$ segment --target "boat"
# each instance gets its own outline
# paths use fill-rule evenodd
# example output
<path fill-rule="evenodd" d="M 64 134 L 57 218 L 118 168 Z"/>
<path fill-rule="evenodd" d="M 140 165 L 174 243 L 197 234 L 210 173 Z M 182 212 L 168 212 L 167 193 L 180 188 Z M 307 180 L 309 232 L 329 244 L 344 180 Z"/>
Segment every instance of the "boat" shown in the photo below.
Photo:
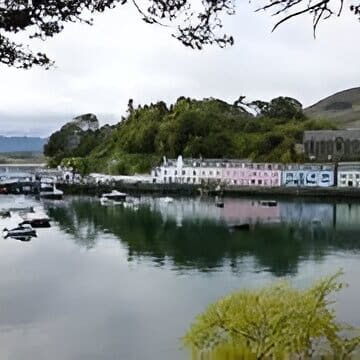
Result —
<path fill-rule="evenodd" d="M 222 201 L 216 201 L 215 204 L 215 206 L 220 208 L 224 208 L 224 202 Z"/>
<path fill-rule="evenodd" d="M 162 197 L 159 199 L 163 202 L 167 203 L 171 203 L 175 200 L 171 197 Z"/>
<path fill-rule="evenodd" d="M 250 230 L 250 224 L 246 223 L 244 224 L 237 224 L 231 225 L 230 224 L 229 229 L 234 230 L 242 230 L 246 231 Z"/>
<path fill-rule="evenodd" d="M 37 236 L 36 231 L 30 226 L 32 225 L 20 225 L 16 228 L 10 229 L 10 230 L 6 228 L 3 229 L 3 236 L 5 239 L 9 237 L 15 237 L 13 238 L 20 237 L 35 237 Z"/>
<path fill-rule="evenodd" d="M 11 215 L 10 211 L 6 210 L 2 210 L 1 212 L 0 210 L 0 218 L 7 218 L 11 217 Z"/>
<path fill-rule="evenodd" d="M 116 204 L 117 203 L 121 203 L 121 204 L 126 201 L 127 194 L 125 193 L 120 192 L 116 190 L 113 190 L 109 193 L 103 193 L 100 200 L 102 204 L 112 203 Z"/>
<path fill-rule="evenodd" d="M 262 200 L 261 202 L 260 200 L 260 205 L 266 207 L 276 207 L 277 205 L 277 201 L 273 200 Z"/>
<path fill-rule="evenodd" d="M 41 182 L 40 187 L 40 194 L 39 192 L 40 198 L 46 199 L 61 200 L 63 197 L 63 191 L 57 189 L 54 183 Z"/>
<path fill-rule="evenodd" d="M 29 212 L 31 213 L 27 213 L 22 216 L 23 221 L 18 225 L 30 225 L 34 228 L 46 228 L 51 227 L 49 217 L 45 214 L 37 212 L 38 213 Z"/>

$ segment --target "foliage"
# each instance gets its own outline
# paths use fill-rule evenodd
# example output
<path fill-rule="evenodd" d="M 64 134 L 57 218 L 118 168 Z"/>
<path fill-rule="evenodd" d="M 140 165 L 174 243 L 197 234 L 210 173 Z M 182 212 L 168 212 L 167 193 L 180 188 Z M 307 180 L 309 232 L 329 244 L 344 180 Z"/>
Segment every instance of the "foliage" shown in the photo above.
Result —
<path fill-rule="evenodd" d="M 61 162 L 61 166 L 65 167 L 70 168 L 75 172 L 80 173 L 78 174 L 84 175 L 89 173 L 89 163 L 87 159 L 86 158 L 78 157 L 72 157 L 70 158 L 64 158 Z"/>
<path fill-rule="evenodd" d="M 343 288 L 344 284 L 337 280 L 341 272 L 320 281 L 308 289 L 295 289 L 285 282 L 252 291 L 243 290 L 227 296 L 213 304 L 202 314 L 198 316 L 193 324 L 184 337 L 184 343 L 193 350 L 194 358 L 201 355 L 201 359 L 234 359 L 300 359 L 330 356 L 339 359 L 346 359 L 350 357 L 360 344 L 360 336 L 354 336 L 355 329 L 336 321 L 335 314 L 330 297 Z"/>
<path fill-rule="evenodd" d="M 84 157 L 88 159 L 88 171 L 101 171 L 116 174 L 132 174 L 142 172 L 147 172 L 161 161 L 162 155 L 173 158 L 179 155 L 196 158 L 246 158 L 256 161 L 287 162 L 303 162 L 303 156 L 295 152 L 295 145 L 302 142 L 303 130 L 312 129 L 333 129 L 333 125 L 327 121 L 306 119 L 302 112 L 301 104 L 290 98 L 278 98 L 271 101 L 267 111 L 271 116 L 263 114 L 255 117 L 237 105 L 231 105 L 223 101 L 211 98 L 200 101 L 182 97 L 169 107 L 163 102 L 141 106 L 134 108 L 131 100 L 127 117 L 113 127 L 103 127 L 96 131 L 82 131 L 70 124 L 66 125 L 59 131 L 52 134 L 45 148 L 45 154 L 51 158 L 52 164 L 58 165 L 64 157 Z"/>
<path fill-rule="evenodd" d="M 52 61 L 44 53 L 35 53 L 20 44 L 9 39 L 8 33 L 24 33 L 30 38 L 38 38 L 45 39 L 53 36 L 63 31 L 65 24 L 79 22 L 91 25 L 93 23 L 92 14 L 101 13 L 108 9 L 113 9 L 118 5 L 133 4 L 145 22 L 152 24 L 171 25 L 176 29 L 172 35 L 179 40 L 186 46 L 201 49 L 204 45 L 216 43 L 222 47 L 233 43 L 233 37 L 222 34 L 218 34 L 216 30 L 221 29 L 220 14 L 233 14 L 235 5 L 233 0 L 205 0 L 199 3 L 188 0 L 163 1 L 159 0 L 146 0 L 147 6 L 144 10 L 135 1 L 121 0 L 69 0 L 65 1 L 51 0 L 0 0 L 0 62 L 10 66 L 27 69 L 36 64 L 47 68 L 52 65 Z"/>
<path fill-rule="evenodd" d="M 119 5 L 132 4 L 139 13 L 143 21 L 152 24 L 157 24 L 175 28 L 173 36 L 187 46 L 198 49 L 202 49 L 204 45 L 216 43 L 221 47 L 234 43 L 233 37 L 217 31 L 222 29 L 221 15 L 226 14 L 231 15 L 235 13 L 235 0 L 204 0 L 200 2 L 191 0 L 174 0 L 170 1 L 156 0 L 147 0 L 143 9 L 136 1 L 120 0 L 69 0 L 65 1 L 53 0 L 0 0 L 0 63 L 15 67 L 27 69 L 35 65 L 43 66 L 48 69 L 53 63 L 46 54 L 33 52 L 21 44 L 10 39 L 9 34 L 22 32 L 31 39 L 36 38 L 46 39 L 62 32 L 66 24 L 76 22 L 85 23 L 90 25 L 94 22 L 90 16 L 97 13 L 101 13 L 108 9 L 112 9 Z M 273 11 L 273 15 L 284 16 L 275 24 L 274 28 L 295 16 L 307 13 L 313 17 L 313 25 L 314 31 L 320 21 L 334 15 L 340 15 L 343 8 L 343 0 L 311 0 L 307 1 L 301 0 L 262 0 L 258 10 L 268 10 Z M 350 4 L 350 9 L 357 17 L 360 13 L 360 4 Z M 334 10 L 337 4 L 338 8 Z"/>

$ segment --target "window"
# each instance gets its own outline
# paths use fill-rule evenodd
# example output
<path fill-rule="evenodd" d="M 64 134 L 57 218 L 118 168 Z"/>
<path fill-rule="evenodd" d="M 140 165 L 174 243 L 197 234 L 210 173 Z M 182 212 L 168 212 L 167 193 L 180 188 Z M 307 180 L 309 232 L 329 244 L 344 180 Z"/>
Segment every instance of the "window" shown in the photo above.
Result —
<path fill-rule="evenodd" d="M 167 175 L 167 170 L 164 170 L 164 174 Z"/>
<path fill-rule="evenodd" d="M 257 172 L 253 172 L 253 176 L 256 176 L 257 174 Z"/>
<path fill-rule="evenodd" d="M 346 178 L 346 174 L 341 174 L 341 178 L 344 179 Z"/>
<path fill-rule="evenodd" d="M 236 185 L 237 184 L 237 180 L 234 180 L 234 184 Z"/>
<path fill-rule="evenodd" d="M 255 184 L 255 180 L 253 178 L 251 181 L 251 184 Z"/>
<path fill-rule="evenodd" d="M 266 173 L 265 171 L 263 175 L 265 176 L 263 177 L 265 177 L 269 176 L 268 175 L 267 171 Z"/>
<path fill-rule="evenodd" d="M 258 185 L 262 185 L 262 180 L 259 179 L 258 181 Z"/>
<path fill-rule="evenodd" d="M 217 171 L 216 174 L 218 177 L 220 175 L 220 171 Z"/>
<path fill-rule="evenodd" d="M 177 175 L 177 170 L 175 170 L 174 174 Z"/>
<path fill-rule="evenodd" d="M 211 171 L 209 171 L 209 175 L 212 176 L 213 174 L 213 172 Z"/>
<path fill-rule="evenodd" d="M 186 171 L 184 170 L 182 170 L 182 175 L 185 175 L 186 173 Z"/>
<path fill-rule="evenodd" d="M 196 175 L 196 171 L 194 169 L 193 174 L 195 177 Z"/>
<path fill-rule="evenodd" d="M 187 183 L 190 183 L 190 177 L 187 178 Z"/>
<path fill-rule="evenodd" d="M 358 179 L 360 178 L 360 175 L 358 174 L 355 175 L 357 180 Z"/>
<path fill-rule="evenodd" d="M 202 171 L 202 175 L 205 176 L 205 171 Z"/>

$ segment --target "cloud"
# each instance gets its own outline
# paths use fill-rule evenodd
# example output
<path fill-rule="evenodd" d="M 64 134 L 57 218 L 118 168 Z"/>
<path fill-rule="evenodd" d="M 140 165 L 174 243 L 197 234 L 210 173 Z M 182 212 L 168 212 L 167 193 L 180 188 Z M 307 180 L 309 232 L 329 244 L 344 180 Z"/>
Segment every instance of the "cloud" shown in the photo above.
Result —
<path fill-rule="evenodd" d="M 0 120 L 2 133 L 31 134 L 47 135 L 74 116 L 83 113 L 92 112 L 98 115 L 102 122 L 114 123 L 123 115 L 129 98 L 141 104 L 163 100 L 169 103 L 182 95 L 199 98 L 214 96 L 232 102 L 241 95 L 245 95 L 250 99 L 262 99 L 267 100 L 280 95 L 294 96 L 305 105 L 309 105 L 337 91 L 358 85 L 358 61 L 360 50 L 354 44 L 350 35 L 355 33 L 359 26 L 355 18 L 346 13 L 341 19 L 331 19 L 321 24 L 315 41 L 312 34 L 311 18 L 306 16 L 292 20 L 271 33 L 275 20 L 266 13 L 254 13 L 254 5 L 240 2 L 237 15 L 225 19 L 224 30 L 234 35 L 236 42 L 233 47 L 226 49 L 211 47 L 201 51 L 189 50 L 172 38 L 170 29 L 143 23 L 133 8 L 124 5 L 96 17 L 94 26 L 79 24 L 69 24 L 63 33 L 45 42 L 38 41 L 33 43 L 33 47 L 46 51 L 56 62 L 56 68 L 48 71 L 37 69 L 25 71 L 0 67 Z"/>

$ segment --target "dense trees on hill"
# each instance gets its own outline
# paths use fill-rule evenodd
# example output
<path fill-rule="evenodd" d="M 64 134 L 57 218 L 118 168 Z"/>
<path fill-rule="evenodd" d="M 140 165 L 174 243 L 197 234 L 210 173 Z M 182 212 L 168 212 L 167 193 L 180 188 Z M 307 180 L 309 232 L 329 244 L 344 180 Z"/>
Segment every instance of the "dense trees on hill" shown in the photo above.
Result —
<path fill-rule="evenodd" d="M 289 98 L 277 98 L 267 103 L 261 101 L 261 109 L 256 116 L 237 104 L 232 105 L 217 99 L 194 100 L 189 98 L 182 97 L 169 107 L 163 102 L 141 106 L 134 108 L 132 103 L 126 117 L 113 127 L 104 127 L 94 132 L 88 131 L 74 130 L 70 123 L 52 135 L 45 149 L 45 154 L 49 157 L 52 165 L 57 165 L 63 161 L 68 163 L 71 157 L 82 158 L 81 168 L 90 171 L 101 171 L 126 174 L 145 172 L 161 161 L 162 156 L 175 157 L 181 154 L 186 157 L 225 158 L 247 158 L 258 161 L 271 161 L 275 162 L 302 161 L 302 155 L 296 151 L 296 144 L 302 142 L 303 131 L 307 129 L 324 129 L 333 128 L 332 124 L 326 121 L 307 119 L 303 114 L 301 105 L 297 100 Z M 260 106 L 258 101 L 256 106 Z"/>

